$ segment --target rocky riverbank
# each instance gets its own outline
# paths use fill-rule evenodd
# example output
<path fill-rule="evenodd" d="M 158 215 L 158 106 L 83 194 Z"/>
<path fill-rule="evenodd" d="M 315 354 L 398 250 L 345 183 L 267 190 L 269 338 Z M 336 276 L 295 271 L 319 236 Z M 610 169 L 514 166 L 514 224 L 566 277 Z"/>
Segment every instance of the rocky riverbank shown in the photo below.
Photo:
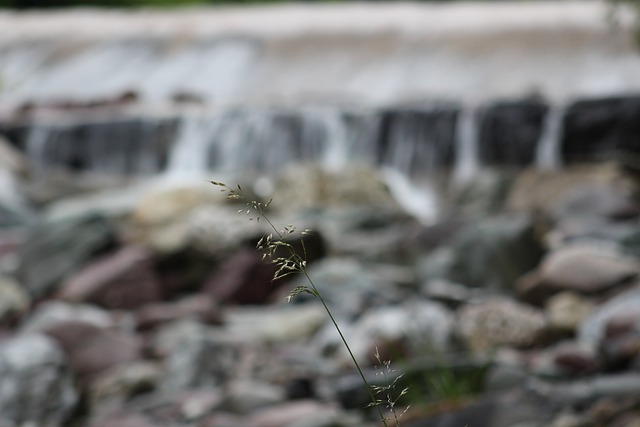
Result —
<path fill-rule="evenodd" d="M 426 226 L 405 212 L 376 172 L 365 168 L 336 173 L 302 165 L 283 170 L 273 182 L 274 200 L 267 214 L 276 223 L 314 229 L 305 241 L 310 274 L 327 301 L 370 378 L 376 382 L 374 349 L 404 376 L 397 388 L 409 386 L 409 394 L 397 407 L 411 406 L 402 419 L 405 426 L 543 427 L 624 426 L 640 424 L 640 257 L 638 177 L 614 163 L 575 165 L 562 171 L 483 171 L 467 185 L 442 185 L 439 220 Z M 270 282 L 274 268 L 262 262 L 254 244 L 268 229 L 263 222 L 252 221 L 208 183 L 167 184 L 162 179 L 89 191 L 90 179 L 57 188 L 65 196 L 33 203 L 39 193 L 24 175 L 29 166 L 14 152 L 1 158 L 2 171 L 23 199 L 24 212 L 2 198 L 0 238 L 0 411 L 3 425 L 122 427 L 168 426 L 221 427 L 376 426 L 375 415 L 365 408 L 366 393 L 318 300 L 300 296 L 287 305 L 284 298 L 299 279 Z M 252 183 L 239 182 L 250 196 Z"/>

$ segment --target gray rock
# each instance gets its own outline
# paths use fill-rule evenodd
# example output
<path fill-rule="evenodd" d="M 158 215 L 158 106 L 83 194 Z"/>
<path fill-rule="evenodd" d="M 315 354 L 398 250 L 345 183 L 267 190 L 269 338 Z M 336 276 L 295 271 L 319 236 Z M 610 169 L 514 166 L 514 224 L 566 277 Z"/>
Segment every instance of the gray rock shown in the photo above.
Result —
<path fill-rule="evenodd" d="M 228 334 L 239 337 L 247 341 L 278 343 L 284 343 L 299 340 L 305 340 L 312 336 L 327 320 L 327 315 L 321 304 L 293 305 L 286 305 L 278 307 L 234 307 L 227 310 L 225 329 Z"/>
<path fill-rule="evenodd" d="M 499 212 L 503 207 L 512 185 L 513 181 L 513 176 L 509 173 L 485 170 L 474 177 L 474 179 L 464 184 L 462 187 L 456 188 L 452 198 L 453 203 L 458 210 L 472 216 L 495 214 Z"/>
<path fill-rule="evenodd" d="M 100 405 L 107 403 L 121 403 L 138 393 L 147 392 L 154 389 L 159 381 L 162 372 L 159 366 L 150 362 L 135 362 L 117 366 L 107 371 L 100 375 L 91 382 L 88 393 L 90 403 L 92 408 L 96 408 Z"/>
<path fill-rule="evenodd" d="M 62 426 L 72 413 L 78 400 L 78 394 L 73 385 L 73 378 L 64 354 L 52 340 L 44 336 L 35 334 L 21 336 L 5 342 L 0 347 L 0 411 L 2 418 L 0 424 L 4 427 L 38 426 L 47 427 Z"/>
<path fill-rule="evenodd" d="M 27 310 L 30 304 L 30 299 L 28 295 L 21 285 L 15 280 L 9 277 L 0 275 L 0 325 L 4 325 L 10 323 Z"/>
<path fill-rule="evenodd" d="M 458 313 L 458 332 L 472 351 L 477 352 L 484 352 L 503 345 L 518 347 L 526 347 L 534 344 L 547 327 L 547 321 L 543 312 L 537 308 L 512 301 L 505 298 L 493 298 L 488 300 L 462 307 Z"/>
<path fill-rule="evenodd" d="M 184 335 L 177 337 L 176 345 L 170 351 L 165 363 L 166 373 L 161 383 L 161 388 L 170 393 L 192 388 L 203 388 L 217 387 L 223 384 L 234 375 L 239 361 L 240 346 L 237 342 L 225 335 L 217 334 L 207 328 L 187 328 Z"/>
<path fill-rule="evenodd" d="M 533 222 L 527 216 L 514 216 L 508 215 L 473 222 L 457 233 L 450 245 L 437 251 L 435 261 L 427 258 L 427 266 L 418 265 L 421 277 L 424 281 L 437 278 L 443 278 L 470 286 L 492 288 L 512 288 L 518 277 L 537 266 L 544 252 L 542 245 L 536 236 Z"/>
<path fill-rule="evenodd" d="M 228 385 L 221 407 L 234 413 L 247 415 L 259 409 L 276 404 L 283 403 L 286 397 L 286 393 L 283 387 L 254 380 L 233 380 Z"/>
<path fill-rule="evenodd" d="M 401 305 L 387 306 L 370 309 L 354 324 L 349 341 L 356 357 L 361 360 L 373 360 L 372 355 L 378 347 L 383 347 L 386 342 L 388 346 L 394 344 L 403 347 L 414 356 L 419 356 L 426 351 L 442 354 L 450 350 L 454 325 L 454 315 L 447 309 L 438 303 L 427 301 L 411 301 Z M 387 349 L 387 353 L 393 354 L 393 349 Z"/>
<path fill-rule="evenodd" d="M 638 275 L 640 271 L 640 264 L 632 259 L 625 259 L 620 254 L 606 248 L 583 245 L 574 245 L 563 247 L 547 255 L 539 268 L 540 278 L 546 284 L 560 290 L 572 290 L 584 293 L 594 293 L 607 290 L 625 281 Z"/>
<path fill-rule="evenodd" d="M 72 304 L 60 301 L 49 301 L 38 306 L 23 322 L 20 328 L 21 332 L 40 332 L 57 324 L 69 321 L 79 321 L 99 327 L 107 327 L 114 326 L 115 322 L 111 315 L 106 311 L 93 305 L 85 304 Z"/>
<path fill-rule="evenodd" d="M 85 217 L 68 218 L 60 221 L 46 222 L 41 223 L 32 229 L 28 238 L 21 248 L 20 258 L 21 262 L 19 272 L 21 280 L 34 298 L 41 298 L 55 290 L 59 283 L 73 272 L 84 266 L 92 257 L 115 243 L 116 235 L 113 225 L 99 215 L 90 215 Z"/>
<path fill-rule="evenodd" d="M 381 304 L 388 300 L 388 295 L 380 290 L 387 284 L 380 281 L 366 265 L 353 258 L 329 258 L 321 260 L 311 265 L 308 269 L 308 273 L 331 308 L 337 314 L 351 317 L 362 313 L 374 301 Z M 314 297 L 301 293 L 294 301 L 303 302 L 308 300 L 316 301 Z"/>
<path fill-rule="evenodd" d="M 602 340 L 605 334 L 605 328 L 611 319 L 623 313 L 638 313 L 640 310 L 640 287 L 637 286 L 629 290 L 600 305 L 591 312 L 578 329 L 578 336 L 581 341 L 593 346 L 597 346 Z"/>
<path fill-rule="evenodd" d="M 551 327 L 556 328 L 560 330 L 574 332 L 582 323 L 593 309 L 594 305 L 592 302 L 579 294 L 570 291 L 566 291 L 558 294 L 550 298 L 546 303 L 545 307 Z"/>

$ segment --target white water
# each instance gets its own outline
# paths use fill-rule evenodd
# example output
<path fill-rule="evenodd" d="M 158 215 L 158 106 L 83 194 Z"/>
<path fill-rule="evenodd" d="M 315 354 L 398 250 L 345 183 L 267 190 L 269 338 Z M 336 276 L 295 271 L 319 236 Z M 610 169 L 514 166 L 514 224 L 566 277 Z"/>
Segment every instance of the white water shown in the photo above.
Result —
<path fill-rule="evenodd" d="M 558 106 L 552 106 L 548 111 L 540 141 L 538 143 L 535 162 L 537 168 L 545 170 L 554 170 L 560 168 L 562 163 L 560 149 L 560 145 L 563 128 L 563 123 L 565 108 Z"/>
<path fill-rule="evenodd" d="M 476 175 L 480 168 L 478 150 L 478 127 L 476 111 L 474 108 L 468 107 L 462 110 L 458 120 L 456 143 L 456 152 L 457 156 L 454 171 L 454 182 L 461 184 L 467 182 Z"/>

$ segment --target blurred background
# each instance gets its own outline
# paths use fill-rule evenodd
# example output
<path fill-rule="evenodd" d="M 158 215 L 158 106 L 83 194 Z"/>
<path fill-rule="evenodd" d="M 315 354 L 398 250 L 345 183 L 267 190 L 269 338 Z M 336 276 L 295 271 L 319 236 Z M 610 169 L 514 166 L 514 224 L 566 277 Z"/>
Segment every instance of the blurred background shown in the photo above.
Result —
<path fill-rule="evenodd" d="M 379 425 L 361 380 L 320 302 L 304 293 L 286 304 L 288 292 L 303 281 L 298 275 L 272 281 L 276 270 L 255 248 L 261 236 L 288 223 L 313 232 L 286 238 L 308 260 L 308 269 L 372 382 L 383 386 L 401 372 L 393 397 L 408 385 L 410 391 L 384 412 L 402 414 L 402 426 L 544 427 L 640 426 L 640 70 L 639 3 L 633 0 L 588 1 L 261 2 L 140 0 L 74 1 L 0 0 L 0 426 L 181 427 L 359 427 Z M 247 199 L 229 201 L 210 180 L 225 182 Z M 260 222 L 245 202 L 271 202 Z M 393 370 L 380 375 L 379 364 L 390 359 Z"/>

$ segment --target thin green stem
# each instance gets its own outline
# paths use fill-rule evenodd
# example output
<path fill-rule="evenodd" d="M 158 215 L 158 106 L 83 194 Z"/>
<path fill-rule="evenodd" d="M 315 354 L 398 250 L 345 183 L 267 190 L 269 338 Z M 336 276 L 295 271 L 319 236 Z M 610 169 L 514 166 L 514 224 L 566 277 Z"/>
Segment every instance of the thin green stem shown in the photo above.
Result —
<path fill-rule="evenodd" d="M 372 387 L 366 378 L 362 369 L 344 335 L 333 315 L 321 294 L 304 268 L 301 271 L 309 282 L 312 288 L 318 297 L 339 335 L 352 360 L 366 387 L 372 402 L 376 408 L 379 416 L 385 427 L 388 427 L 386 418 L 382 412 L 380 406 L 377 402 L 372 390 Z"/>
<path fill-rule="evenodd" d="M 323 306 L 323 307 L 338 333 L 354 364 L 361 378 L 367 389 L 369 395 L 373 404 L 376 408 L 379 416 L 385 427 L 388 427 L 387 420 L 382 411 L 373 393 L 371 385 L 367 379 L 348 342 L 322 295 L 307 272 L 306 268 L 299 264 L 299 270 L 305 277 Z M 272 228 L 281 239 L 283 239 L 282 235 L 263 211 L 262 209 L 258 209 L 259 214 Z M 292 248 L 291 250 L 294 255 L 295 253 Z"/>

